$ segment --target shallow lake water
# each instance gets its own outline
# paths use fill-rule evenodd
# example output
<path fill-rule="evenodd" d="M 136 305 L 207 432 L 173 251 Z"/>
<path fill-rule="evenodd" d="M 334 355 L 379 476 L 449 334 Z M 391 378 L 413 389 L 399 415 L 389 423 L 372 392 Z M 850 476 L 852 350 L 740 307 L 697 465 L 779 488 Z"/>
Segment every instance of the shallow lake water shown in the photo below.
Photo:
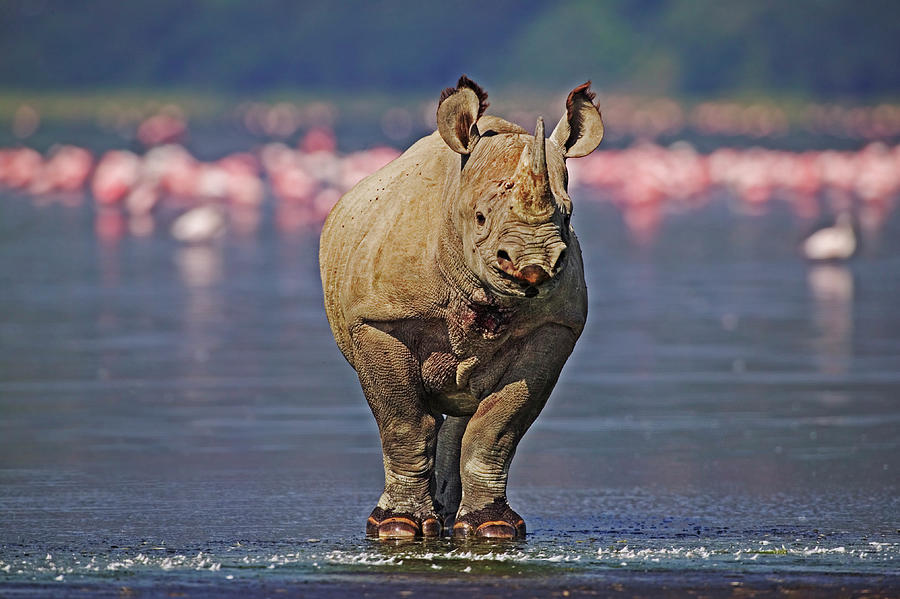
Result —
<path fill-rule="evenodd" d="M 378 433 L 355 378 L 331 338 L 320 301 L 316 229 L 280 230 L 270 209 L 263 212 L 256 231 L 234 229 L 212 245 L 180 246 L 166 234 L 171 215 L 161 214 L 156 232 L 144 237 L 118 235 L 87 206 L 40 205 L 11 193 L 0 199 L 0 595 L 156 593 L 177 588 L 211 596 L 297 588 L 337 595 L 349 588 L 412 594 L 424 584 L 451 591 L 486 587 L 495 595 L 619 588 L 653 596 L 668 588 L 783 588 L 899 592 L 900 579 L 900 220 L 896 211 L 848 264 L 809 265 L 799 258 L 796 245 L 809 226 L 776 201 L 763 215 L 739 214 L 721 197 L 696 210 L 668 214 L 654 240 L 640 244 L 631 239 L 617 209 L 583 191 L 576 199 L 575 225 L 583 247 L 590 295 L 589 323 L 546 409 L 521 444 L 510 473 L 510 501 L 530 527 L 524 542 L 459 544 L 448 540 L 395 544 L 364 539 L 364 522 L 383 484 Z"/>

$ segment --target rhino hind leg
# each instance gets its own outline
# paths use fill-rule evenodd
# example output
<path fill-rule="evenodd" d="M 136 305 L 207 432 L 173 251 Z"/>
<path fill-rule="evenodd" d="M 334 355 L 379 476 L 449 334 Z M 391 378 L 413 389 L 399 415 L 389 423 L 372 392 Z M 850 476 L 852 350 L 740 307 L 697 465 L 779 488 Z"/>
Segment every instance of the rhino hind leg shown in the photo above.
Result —
<path fill-rule="evenodd" d="M 362 325 L 352 335 L 354 347 L 354 362 L 362 388 L 378 425 L 383 451 L 385 475 L 385 488 L 377 505 L 368 518 L 366 529 L 369 535 L 384 538 L 407 538 L 423 536 L 440 536 L 442 529 L 442 521 L 435 508 L 432 496 L 434 481 L 434 459 L 437 441 L 438 419 L 425 409 L 421 396 L 415 360 L 405 345 L 389 334 L 372 326 Z"/>
<path fill-rule="evenodd" d="M 438 432 L 435 472 L 435 505 L 446 526 L 451 527 L 460 504 L 462 492 L 462 486 L 460 474 L 460 456 L 462 439 L 470 417 L 461 417 L 447 416 Z"/>

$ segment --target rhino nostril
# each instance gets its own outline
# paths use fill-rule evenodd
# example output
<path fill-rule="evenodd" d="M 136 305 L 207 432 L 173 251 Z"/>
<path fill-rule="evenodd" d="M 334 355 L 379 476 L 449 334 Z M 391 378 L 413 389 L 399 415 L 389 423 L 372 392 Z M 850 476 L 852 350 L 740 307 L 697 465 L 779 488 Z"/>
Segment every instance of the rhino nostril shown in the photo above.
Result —
<path fill-rule="evenodd" d="M 497 255 L 497 264 L 501 270 L 508 275 L 518 278 L 518 273 L 513 262 L 508 253 L 504 250 L 498 250 Z"/>

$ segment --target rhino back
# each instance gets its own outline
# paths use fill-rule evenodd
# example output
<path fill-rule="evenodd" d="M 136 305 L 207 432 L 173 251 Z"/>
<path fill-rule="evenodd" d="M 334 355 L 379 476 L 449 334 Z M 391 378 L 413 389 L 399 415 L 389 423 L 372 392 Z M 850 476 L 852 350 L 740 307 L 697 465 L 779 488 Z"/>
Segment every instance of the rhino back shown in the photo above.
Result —
<path fill-rule="evenodd" d="M 438 234 L 442 228 L 445 211 L 442 205 L 442 195 L 459 156 L 449 150 L 436 133 L 418 141 L 399 157 L 358 184 L 340 199 L 326 220 L 320 239 L 319 260 L 327 316 L 338 346 L 350 363 L 354 363 L 349 334 L 351 327 L 363 321 L 387 321 L 426 316 L 442 292 L 435 257 L 437 253 Z"/>

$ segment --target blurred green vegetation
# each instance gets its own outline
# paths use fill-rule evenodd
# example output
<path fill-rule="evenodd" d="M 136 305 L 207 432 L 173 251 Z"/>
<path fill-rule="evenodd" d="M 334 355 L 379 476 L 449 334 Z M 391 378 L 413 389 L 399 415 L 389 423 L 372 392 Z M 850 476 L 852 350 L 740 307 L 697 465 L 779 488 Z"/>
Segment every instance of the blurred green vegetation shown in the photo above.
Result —
<path fill-rule="evenodd" d="M 196 0 L 84 0 L 0 0 L 0 87 L 5 91 L 168 89 L 206 92 L 208 100 L 219 93 L 238 97 L 289 90 L 315 94 L 434 93 L 465 72 L 491 90 L 501 87 L 558 90 L 592 77 L 596 89 L 647 94 L 671 94 L 695 98 L 769 95 L 834 100 L 870 100 L 900 96 L 900 34 L 900 1 L 780 0 L 633 0 L 540 2 L 536 0 L 459 0 L 455 2 L 390 1 Z"/>

